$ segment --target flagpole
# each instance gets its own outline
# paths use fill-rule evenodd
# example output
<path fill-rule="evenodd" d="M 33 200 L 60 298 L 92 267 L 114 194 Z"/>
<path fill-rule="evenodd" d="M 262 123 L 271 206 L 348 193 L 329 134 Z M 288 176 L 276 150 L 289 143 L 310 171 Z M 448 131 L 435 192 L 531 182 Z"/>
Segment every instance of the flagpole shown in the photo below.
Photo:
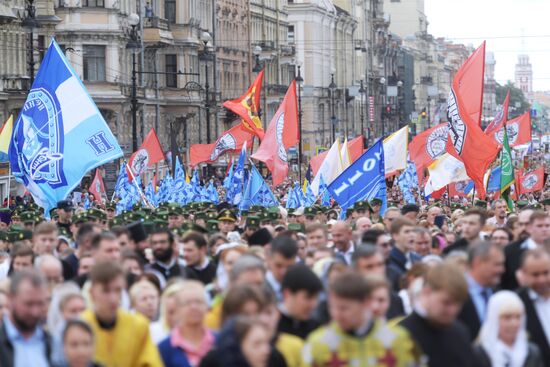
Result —
<path fill-rule="evenodd" d="M 138 191 L 143 202 L 149 207 L 153 209 L 154 208 L 147 200 L 143 192 L 137 183 L 134 175 L 128 164 L 126 162 L 126 166 L 129 172 L 130 172 L 130 176 L 132 177 L 132 181 L 138 190 Z"/>
<path fill-rule="evenodd" d="M 472 206 L 474 206 L 475 196 L 476 189 L 475 188 L 475 184 L 474 184 L 472 196 Z"/>
<path fill-rule="evenodd" d="M 10 195 L 11 177 L 11 164 L 8 160 L 8 177 L 7 194 L 7 206 L 5 206 L 9 208 L 10 204 Z"/>

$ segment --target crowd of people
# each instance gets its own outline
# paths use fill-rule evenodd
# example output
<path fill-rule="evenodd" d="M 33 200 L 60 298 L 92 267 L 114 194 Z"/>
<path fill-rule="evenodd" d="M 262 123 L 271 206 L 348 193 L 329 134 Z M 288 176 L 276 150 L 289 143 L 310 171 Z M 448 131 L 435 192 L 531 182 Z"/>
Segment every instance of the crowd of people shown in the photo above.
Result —
<path fill-rule="evenodd" d="M 550 367 L 550 194 L 533 203 L 522 203 L 511 212 L 503 199 L 480 201 L 469 207 L 438 201 L 421 206 L 396 202 L 381 214 L 381 200 L 357 202 L 341 221 L 338 208 L 316 206 L 294 209 L 254 207 L 238 213 L 229 204 L 195 203 L 184 206 L 166 203 L 155 209 L 141 208 L 115 215 L 114 205 L 75 211 L 72 201 L 61 201 L 46 221 L 39 207 L 31 203 L 0 211 L 0 366 L 65 366 L 270 367 L 441 366 Z"/>

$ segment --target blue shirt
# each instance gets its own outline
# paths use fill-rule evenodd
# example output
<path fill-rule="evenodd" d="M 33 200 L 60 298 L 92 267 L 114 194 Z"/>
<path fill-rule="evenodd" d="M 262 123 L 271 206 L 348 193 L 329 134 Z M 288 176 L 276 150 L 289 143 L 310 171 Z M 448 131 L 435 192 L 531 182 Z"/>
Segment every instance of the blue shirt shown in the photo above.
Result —
<path fill-rule="evenodd" d="M 468 285 L 469 293 L 477 312 L 480 322 L 483 323 L 485 319 L 487 308 L 487 302 L 490 297 L 493 293 L 492 289 L 487 287 L 487 288 L 482 286 L 473 279 L 471 275 L 468 272 L 466 275 L 466 280 Z M 485 297 L 483 296 L 485 292 Z"/>
<path fill-rule="evenodd" d="M 44 332 L 41 327 L 37 327 L 34 332 L 29 338 L 25 338 L 13 324 L 8 316 L 4 316 L 3 320 L 8 338 L 12 344 L 14 349 L 14 367 L 48 367 L 49 365 L 47 358 L 46 345 L 46 340 Z"/>

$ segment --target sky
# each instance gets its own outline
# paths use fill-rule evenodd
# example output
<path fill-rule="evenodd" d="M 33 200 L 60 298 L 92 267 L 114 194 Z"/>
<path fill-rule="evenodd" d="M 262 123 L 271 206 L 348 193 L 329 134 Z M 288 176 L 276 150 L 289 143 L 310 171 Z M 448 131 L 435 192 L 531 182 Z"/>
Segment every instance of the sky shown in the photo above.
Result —
<path fill-rule="evenodd" d="M 524 53 L 529 55 L 533 70 L 533 91 L 550 91 L 550 0 L 425 0 L 425 11 L 429 23 L 428 32 L 436 37 L 446 37 L 456 43 L 471 44 L 476 48 L 483 40 L 487 41 L 487 51 L 494 52 L 496 62 L 495 69 L 495 78 L 499 84 L 503 84 L 508 80 L 514 81 L 514 68 L 520 53 Z"/>

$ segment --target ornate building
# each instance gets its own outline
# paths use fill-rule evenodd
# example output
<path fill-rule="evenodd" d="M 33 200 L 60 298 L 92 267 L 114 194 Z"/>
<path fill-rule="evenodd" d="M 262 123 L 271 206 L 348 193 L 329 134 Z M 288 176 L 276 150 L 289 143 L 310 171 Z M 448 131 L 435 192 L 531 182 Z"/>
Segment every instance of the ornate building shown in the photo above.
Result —
<path fill-rule="evenodd" d="M 532 66 L 529 59 L 529 56 L 525 54 L 518 55 L 518 61 L 515 67 L 515 86 L 521 89 L 527 99 L 532 103 L 533 88 L 532 90 L 533 75 Z"/>

